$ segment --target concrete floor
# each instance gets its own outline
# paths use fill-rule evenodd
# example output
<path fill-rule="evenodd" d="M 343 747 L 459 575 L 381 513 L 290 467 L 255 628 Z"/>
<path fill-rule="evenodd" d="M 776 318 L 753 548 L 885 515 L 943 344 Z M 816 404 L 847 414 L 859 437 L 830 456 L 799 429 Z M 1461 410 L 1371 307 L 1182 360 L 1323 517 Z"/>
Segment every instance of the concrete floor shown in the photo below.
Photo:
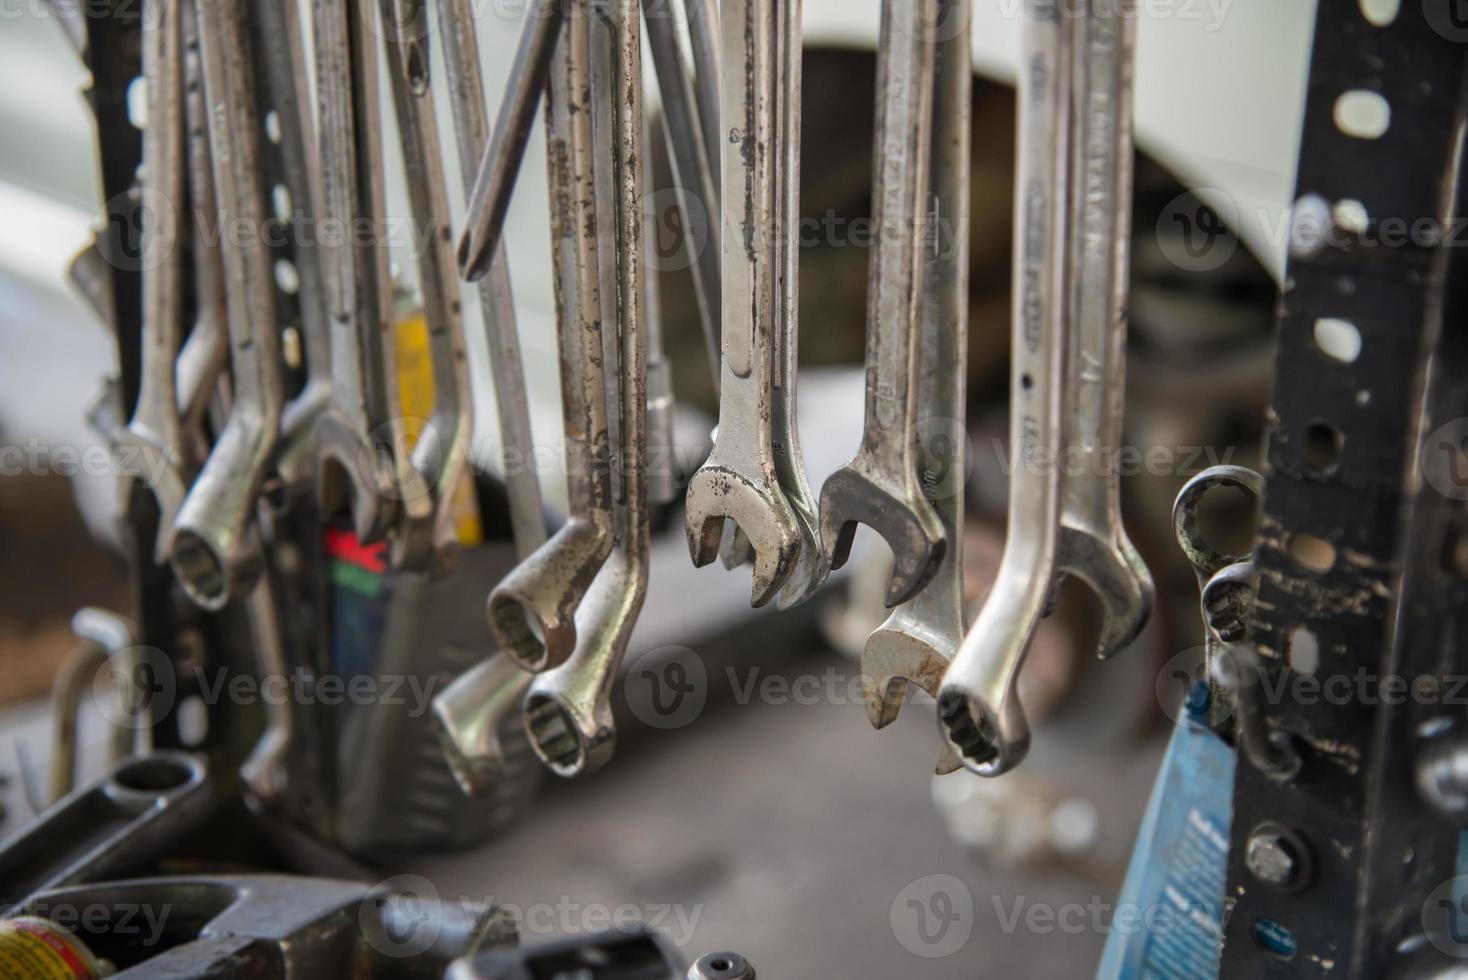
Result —
<path fill-rule="evenodd" d="M 933 801 L 931 769 L 936 750 L 930 707 L 911 705 L 896 725 L 880 734 L 869 728 L 861 705 L 823 698 L 817 703 L 767 703 L 756 697 L 742 705 L 712 681 L 709 706 L 693 725 L 673 732 L 630 731 L 608 769 L 583 781 L 549 785 L 532 819 L 505 838 L 467 856 L 440 858 L 398 870 L 426 875 L 443 897 L 511 903 L 522 912 L 522 934 L 527 942 L 591 924 L 610 910 L 630 904 L 648 920 L 663 916 L 661 925 L 690 961 L 705 952 L 728 948 L 746 955 L 764 977 L 961 978 L 1073 978 L 1092 976 L 1105 939 L 1102 929 L 1044 924 L 1046 913 L 1113 902 L 1119 882 L 1116 859 L 1097 877 L 1094 860 L 1042 870 L 987 870 L 977 856 L 955 841 Z M 1069 759 L 1095 781 L 1076 788 L 1096 805 L 1105 836 L 1124 862 L 1161 750 L 1155 739 L 1127 757 Z M 765 668 L 783 676 L 852 674 L 850 663 L 828 652 Z M 1039 771 L 1013 774 L 1015 788 L 1055 770 L 1041 755 Z M 910 898 L 928 906 L 926 942 Z M 977 780 L 961 772 L 944 780 Z M 932 915 L 947 914 L 949 931 Z M 959 883 L 927 877 L 951 874 Z"/>

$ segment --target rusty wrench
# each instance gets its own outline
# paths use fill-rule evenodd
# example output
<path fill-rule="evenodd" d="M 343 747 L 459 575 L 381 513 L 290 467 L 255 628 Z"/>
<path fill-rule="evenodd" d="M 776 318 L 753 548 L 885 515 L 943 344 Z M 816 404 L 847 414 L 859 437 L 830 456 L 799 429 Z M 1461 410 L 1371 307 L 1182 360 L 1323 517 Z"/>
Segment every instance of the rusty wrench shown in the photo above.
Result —
<path fill-rule="evenodd" d="M 719 429 L 711 456 L 689 481 L 685 526 L 694 565 L 708 565 L 717 555 L 725 519 L 732 519 L 753 545 L 752 605 L 763 606 L 778 593 L 792 573 L 802 544 L 798 521 L 780 486 L 773 444 L 773 343 L 771 334 L 776 285 L 773 243 L 769 230 L 775 213 L 774 4 L 769 0 L 726 0 L 722 7 L 724 56 L 723 121 L 729 135 L 724 144 L 722 275 L 724 295 Z"/>
<path fill-rule="evenodd" d="M 895 568 L 885 600 L 890 608 L 912 597 L 933 577 L 946 546 L 942 522 L 924 495 L 916 459 L 918 374 L 920 366 L 922 244 L 926 237 L 934 44 L 928 30 L 937 0 L 883 0 L 877 79 L 876 171 L 873 193 L 874 224 L 882 231 L 872 259 L 868 296 L 865 423 L 861 447 L 853 460 L 826 480 L 820 499 L 821 531 L 831 569 L 846 563 L 858 522 L 871 526 L 889 543 Z"/>
<path fill-rule="evenodd" d="M 544 763 L 560 776 L 573 776 L 597 769 L 610 758 L 616 741 L 610 702 L 611 691 L 646 596 L 649 568 L 649 533 L 646 492 L 646 417 L 647 413 L 642 192 L 643 117 L 638 0 L 614 0 L 610 24 L 614 50 L 610 84 L 596 87 L 597 96 L 615 99 L 615 149 L 616 183 L 618 328 L 621 383 L 619 417 L 621 473 L 616 544 L 580 613 L 584 623 L 574 655 L 563 666 L 536 677 L 525 700 L 525 722 L 532 745 Z M 594 58 L 606 58 L 605 42 L 596 44 Z"/>
<path fill-rule="evenodd" d="M 232 364 L 233 406 L 223 432 L 178 513 L 170 561 L 182 586 L 197 605 L 217 611 L 257 579 L 261 560 L 251 527 L 256 500 L 276 446 L 283 399 L 270 256 L 262 234 L 242 243 L 226 235 L 222 240 Z M 268 212 L 259 163 L 259 134 L 245 6 L 223 0 L 199 0 L 198 13 L 215 182 L 222 216 L 259 231 Z"/>
<path fill-rule="evenodd" d="M 613 547 L 613 529 L 607 385 L 603 339 L 608 310 L 615 294 L 604 295 L 601 280 L 601 244 L 596 217 L 595 171 L 598 163 L 594 139 L 590 100 L 598 96 L 591 78 L 592 24 L 588 6 L 580 3 L 568 17 L 562 41 L 555 52 L 547 102 L 548 155 L 553 216 L 562 391 L 571 515 L 561 529 L 541 548 L 510 572 L 491 593 L 488 605 L 490 623 L 504 653 L 532 673 L 562 665 L 577 647 L 576 611 Z"/>
<path fill-rule="evenodd" d="M 1071 203 L 1072 321 L 1066 390 L 1068 424 L 1066 461 L 1079 464 L 1065 475 L 1058 565 L 1061 572 L 1081 579 L 1100 598 L 1104 619 L 1098 647 L 1101 657 L 1110 657 L 1134 640 L 1149 618 L 1156 598 L 1151 575 L 1128 537 L 1121 520 L 1117 460 L 1123 420 L 1128 271 L 1132 186 L 1132 72 L 1136 29 L 1134 11 L 1100 12 L 1096 0 L 1089 0 L 1085 17 L 1074 18 L 1075 96 Z"/>
<path fill-rule="evenodd" d="M 910 682 L 936 698 L 942 677 L 964 637 L 963 553 L 964 501 L 962 484 L 954 478 L 963 474 L 968 314 L 968 263 L 972 80 L 970 0 L 940 0 L 940 24 L 963 26 L 946 33 L 937 45 L 935 68 L 930 196 L 934 230 L 949 224 L 953 235 L 931 234 L 925 265 L 919 409 L 929 419 L 947 424 L 928 434 L 923 446 L 923 483 L 949 542 L 933 578 L 914 597 L 896 608 L 869 638 L 861 655 L 863 689 L 869 720 L 876 729 L 895 721 Z M 952 772 L 961 764 L 946 742 L 937 772 Z M 939 452 L 938 439 L 948 440 L 948 452 Z"/>
<path fill-rule="evenodd" d="M 938 706 L 940 729 L 970 769 L 982 775 L 999 775 L 1016 765 L 1028 751 L 1029 730 L 1015 691 L 1017 677 L 1036 627 L 1045 614 L 1056 567 L 1062 486 L 1057 457 L 1064 436 L 1063 393 L 1067 347 L 1066 286 L 1069 167 L 1071 36 L 1066 16 L 1053 5 L 1027 0 L 1022 28 L 1012 330 L 1010 435 L 1011 473 L 1007 539 L 1000 568 L 988 598 L 943 679 Z"/>
<path fill-rule="evenodd" d="M 146 453 L 152 464 L 147 482 L 160 510 L 153 558 L 158 564 L 168 561 L 174 522 L 187 494 L 193 469 L 188 463 L 182 423 L 178 407 L 175 367 L 182 336 L 181 298 L 183 283 L 181 230 L 185 205 L 182 28 L 181 5 L 163 0 L 150 0 L 144 17 L 143 64 L 148 106 L 147 124 L 144 128 L 142 209 L 146 223 L 143 255 L 143 321 L 140 387 L 136 407 L 128 426 L 119 433 L 118 444 Z M 123 476 L 124 498 L 144 475 L 129 471 Z"/>

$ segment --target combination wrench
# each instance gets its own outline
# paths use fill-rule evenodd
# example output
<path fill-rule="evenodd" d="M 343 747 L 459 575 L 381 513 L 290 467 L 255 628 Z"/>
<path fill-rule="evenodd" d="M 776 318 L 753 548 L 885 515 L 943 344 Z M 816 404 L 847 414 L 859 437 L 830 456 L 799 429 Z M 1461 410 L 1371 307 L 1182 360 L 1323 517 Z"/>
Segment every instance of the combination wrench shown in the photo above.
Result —
<path fill-rule="evenodd" d="M 430 501 L 427 509 L 404 506 L 401 517 L 409 522 L 424 514 L 429 525 L 423 530 L 404 524 L 393 538 L 394 566 L 404 569 L 446 571 L 460 546 L 453 498 L 469 470 L 469 451 L 474 417 L 456 268 L 453 257 L 449 211 L 437 122 L 432 101 L 430 49 L 427 10 L 424 0 L 380 0 L 390 87 L 393 94 L 411 214 L 415 224 L 425 235 L 425 244 L 417 258 L 418 288 L 427 325 L 434 398 L 430 415 L 413 448 L 410 463 Z"/>
<path fill-rule="evenodd" d="M 779 155 L 776 164 L 774 246 L 775 282 L 772 341 L 773 384 L 775 389 L 771 418 L 775 469 L 780 488 L 799 526 L 801 541 L 798 558 L 777 600 L 778 609 L 788 609 L 812 597 L 825 580 L 827 573 L 816 500 L 811 492 L 800 446 L 796 408 L 798 367 L 801 107 L 803 43 L 801 0 L 787 0 L 776 7 L 776 69 L 774 75 L 775 132 Z"/>
<path fill-rule="evenodd" d="M 469 199 L 465 227 L 456 251 L 460 273 L 467 280 L 474 281 L 486 275 L 498 251 L 514 186 L 560 36 L 567 6 L 581 9 L 581 0 L 540 0 L 529 7 L 504 97 L 492 134 L 476 166 L 476 176 Z"/>
<path fill-rule="evenodd" d="M 370 26 L 371 9 L 354 0 L 322 0 L 313 7 L 321 175 L 321 226 L 342 231 L 323 238 L 320 248 L 329 315 L 330 403 L 317 417 L 314 429 L 318 500 L 326 516 L 350 508 L 356 537 L 367 543 L 383 539 L 394 519 L 399 496 L 421 501 L 425 493 L 412 483 L 414 468 L 399 461 L 396 447 L 403 445 L 400 419 L 395 419 L 387 365 L 393 304 L 382 230 L 381 126 L 374 35 Z M 356 241 L 361 227 L 367 227 L 368 241 Z M 398 487 L 399 466 L 409 481 Z"/>
<path fill-rule="evenodd" d="M 722 7 L 723 78 L 723 123 L 729 135 L 723 144 L 722 253 L 723 316 L 719 426 L 711 456 L 689 481 L 686 505 L 686 529 L 692 561 L 701 568 L 716 558 L 726 519 L 733 521 L 753 547 L 752 606 L 764 606 L 782 589 L 797 564 L 802 542 L 800 524 L 780 485 L 772 430 L 774 357 L 773 318 L 777 288 L 773 236 L 768 232 L 776 214 L 775 9 L 771 0 L 726 0 Z"/>
<path fill-rule="evenodd" d="M 933 104 L 931 175 L 931 211 L 935 228 L 950 222 L 952 235 L 931 235 L 925 262 L 919 406 L 927 418 L 949 422 L 922 444 L 922 481 L 949 541 L 934 576 L 913 598 L 898 606 L 868 639 L 861 657 L 863 692 L 869 720 L 877 730 L 896 720 L 909 683 L 936 698 L 943 675 L 964 637 L 963 551 L 964 507 L 963 486 L 953 478 L 965 472 L 962 422 L 966 413 L 966 364 L 968 322 L 969 200 L 970 196 L 972 72 L 969 0 L 940 0 L 940 23 L 963 25 L 937 42 Z M 936 771 L 941 774 L 961 767 L 955 754 L 946 742 Z M 940 452 L 939 439 L 948 440 L 947 452 Z"/>
<path fill-rule="evenodd" d="M 488 602 L 489 621 L 504 653 L 532 673 L 559 666 L 571 656 L 577 644 L 576 612 L 613 547 L 612 484 L 604 335 L 608 310 L 617 292 L 604 290 L 601 275 L 603 259 L 598 231 L 595 171 L 598 164 L 595 141 L 591 100 L 598 97 L 592 78 L 592 18 L 587 5 L 578 5 L 567 19 L 563 38 L 554 55 L 547 102 L 547 126 L 563 409 L 570 517 L 548 542 L 504 577 L 491 593 Z"/>
<path fill-rule="evenodd" d="M 507 260 L 502 242 L 495 253 L 486 277 L 478 285 L 505 458 L 505 480 L 512 533 L 518 559 L 524 561 L 548 539 L 539 478 L 530 462 L 533 445 L 527 394 Z M 482 794 L 507 773 L 507 759 L 498 733 L 510 712 L 519 713 L 530 678 L 509 659 L 498 651 L 460 675 L 432 701 L 441 746 L 460 785 L 472 795 Z M 439 20 L 461 176 L 466 194 L 472 192 L 477 155 L 489 134 L 472 0 L 446 0 L 440 11 Z"/>
<path fill-rule="evenodd" d="M 578 614 L 581 627 L 575 652 L 564 665 L 535 677 L 525 700 L 525 724 L 533 748 L 552 772 L 571 777 L 599 768 L 610 758 L 616 742 L 610 695 L 646 596 L 649 570 L 649 531 L 646 490 L 647 414 L 643 213 L 643 111 L 638 0 L 615 0 L 610 13 L 612 51 L 599 35 L 593 47 L 593 79 L 611 75 L 607 83 L 593 86 L 598 97 L 614 100 L 615 211 L 619 248 L 616 254 L 618 352 L 621 383 L 617 407 L 621 478 L 617 484 L 615 545 Z M 596 70 L 610 60 L 605 71 Z"/>
<path fill-rule="evenodd" d="M 218 610 L 254 583 L 260 570 L 260 553 L 251 526 L 256 500 L 276 446 L 283 400 L 270 254 L 263 235 L 242 241 L 232 235 L 222 237 L 231 354 L 233 405 L 223 431 L 179 511 L 174 532 L 171 560 L 176 576 L 191 599 L 205 609 Z M 222 218 L 260 230 L 268 213 L 261 175 L 258 121 L 245 8 L 222 0 L 200 0 L 197 8 L 214 175 Z"/>
<path fill-rule="evenodd" d="M 999 571 L 984 606 L 945 674 L 938 699 L 939 728 L 970 770 L 985 776 L 1001 775 L 1022 760 L 1029 748 L 1029 727 L 1015 691 L 1017 677 L 1036 627 L 1045 614 L 1056 567 L 1063 480 L 1057 461 L 1064 435 L 1063 391 L 1067 349 L 1067 200 L 1069 168 L 1071 36 L 1067 17 L 1053 5 L 1026 0 L 1018 94 L 1018 152 L 1015 221 L 1010 410 L 1010 483 L 1007 538 Z"/>
<path fill-rule="evenodd" d="M 1068 464 L 1073 458 L 1079 467 L 1065 474 L 1057 564 L 1060 572 L 1081 579 L 1100 600 L 1104 616 L 1098 649 L 1103 659 L 1115 654 L 1135 639 L 1150 617 L 1156 594 L 1149 571 L 1128 537 L 1121 521 L 1117 458 L 1123 423 L 1128 272 L 1133 167 L 1132 90 L 1136 21 L 1133 11 L 1098 12 L 1096 0 L 1089 0 L 1085 17 L 1074 18 L 1074 83 L 1076 88 L 1071 187 L 1071 328 L 1066 387 Z"/>
<path fill-rule="evenodd" d="M 144 209 L 143 304 L 140 388 L 131 422 L 116 436 L 119 447 L 137 449 L 150 461 L 148 487 L 158 505 L 159 519 L 153 558 L 160 565 L 168 560 L 174 523 L 188 492 L 193 468 L 187 465 L 184 429 L 178 406 L 175 367 L 182 336 L 183 241 L 180 233 L 185 211 L 184 100 L 181 4 L 149 0 L 143 35 L 143 61 L 148 116 L 143 135 L 143 190 L 139 207 Z M 123 476 L 121 494 L 124 500 L 145 475 L 129 471 Z"/>
<path fill-rule="evenodd" d="M 858 523 L 869 525 L 887 541 L 894 557 L 894 572 L 885 596 L 889 608 L 910 599 L 932 578 L 946 547 L 943 524 L 923 492 L 917 461 L 917 403 L 920 362 L 922 243 L 926 240 L 934 50 L 931 32 L 937 0 L 883 0 L 877 75 L 876 152 L 872 218 L 881 235 L 872 257 L 868 294 L 865 419 L 862 443 L 854 459 L 827 479 L 820 496 L 821 537 L 829 551 L 829 568 L 839 568 L 847 561 Z"/>

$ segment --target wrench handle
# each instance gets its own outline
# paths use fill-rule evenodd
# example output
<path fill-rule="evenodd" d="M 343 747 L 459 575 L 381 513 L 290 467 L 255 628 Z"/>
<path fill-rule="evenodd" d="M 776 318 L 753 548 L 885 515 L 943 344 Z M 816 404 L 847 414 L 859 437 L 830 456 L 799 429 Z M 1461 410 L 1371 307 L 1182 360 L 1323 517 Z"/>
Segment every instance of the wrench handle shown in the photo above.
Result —
<path fill-rule="evenodd" d="M 547 530 L 540 484 L 532 460 L 533 442 L 527 391 L 507 259 L 502 242 L 495 251 L 487 277 L 480 285 L 480 299 L 505 459 L 505 477 L 513 535 L 519 557 L 524 559 L 546 541 Z M 439 13 L 446 74 L 448 78 L 460 173 L 466 195 L 472 193 L 477 153 L 489 135 L 486 107 L 472 0 L 445 0 Z"/>
<path fill-rule="evenodd" d="M 1087 0 L 1085 16 L 1073 19 L 1075 106 L 1071 227 L 1076 230 L 1071 249 L 1073 322 L 1067 389 L 1073 402 L 1067 443 L 1075 450 L 1077 471 L 1066 482 L 1064 510 L 1082 526 L 1104 528 L 1119 523 L 1119 482 L 1116 467 L 1123 422 L 1129 249 L 1133 171 L 1133 70 L 1136 28 L 1134 12 Z"/>
<path fill-rule="evenodd" d="M 929 226 L 927 215 L 935 48 L 932 27 L 937 0 L 883 0 L 877 71 L 876 158 L 874 163 L 873 222 L 880 236 L 872 257 L 867 306 L 866 403 L 863 449 L 882 470 L 891 473 L 911 473 L 915 423 L 925 241 Z"/>

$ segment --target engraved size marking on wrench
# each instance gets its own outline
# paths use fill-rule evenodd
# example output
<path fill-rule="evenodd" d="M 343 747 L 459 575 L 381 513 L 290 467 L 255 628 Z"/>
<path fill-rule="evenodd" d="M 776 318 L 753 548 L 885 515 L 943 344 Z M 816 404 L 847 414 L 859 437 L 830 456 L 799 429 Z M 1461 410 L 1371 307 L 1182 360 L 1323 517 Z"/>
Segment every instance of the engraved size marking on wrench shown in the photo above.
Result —
<path fill-rule="evenodd" d="M 1026 189 L 1016 201 L 1014 310 L 1011 376 L 1011 481 L 1006 545 L 998 574 L 986 602 L 944 677 L 938 703 L 940 731 L 970 769 L 982 775 L 997 775 L 1015 766 L 1028 751 L 1030 733 L 1014 688 L 1019 671 L 1050 595 L 1059 538 L 1062 474 L 1055 462 L 1064 437 L 1063 393 L 1067 348 L 1067 215 L 1060 203 L 1067 199 L 1069 170 L 1071 33 L 1064 19 L 1028 5 L 1022 31 L 1025 71 L 1020 75 L 1018 184 Z"/>

